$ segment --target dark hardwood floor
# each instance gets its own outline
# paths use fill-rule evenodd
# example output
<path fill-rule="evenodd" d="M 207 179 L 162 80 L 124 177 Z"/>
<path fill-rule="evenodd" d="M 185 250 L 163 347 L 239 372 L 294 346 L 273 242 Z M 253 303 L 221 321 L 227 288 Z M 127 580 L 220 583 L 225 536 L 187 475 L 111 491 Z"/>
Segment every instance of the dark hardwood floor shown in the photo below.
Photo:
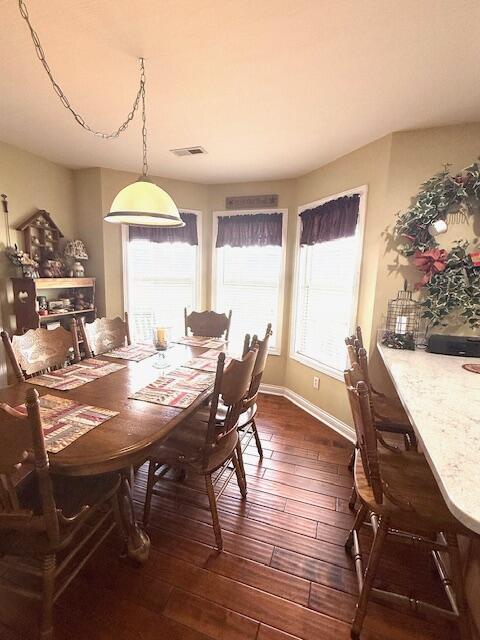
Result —
<path fill-rule="evenodd" d="M 150 532 L 152 541 L 151 559 L 140 568 L 118 558 L 118 541 L 112 537 L 59 600 L 56 609 L 57 640 L 347 640 L 358 591 L 352 561 L 342 547 L 353 518 L 347 506 L 352 480 L 347 468 L 352 445 L 285 399 L 268 396 L 261 397 L 258 424 L 266 457 L 260 462 L 252 440 L 245 453 L 245 464 L 248 477 L 248 499 L 243 502 L 233 477 L 218 502 L 225 549 L 220 555 L 213 548 L 213 532 L 206 497 L 190 488 L 198 483 L 190 477 L 183 486 L 166 480 L 160 496 L 153 498 Z M 445 599 L 431 560 L 424 553 L 389 542 L 381 567 L 379 584 L 407 594 L 421 596 L 443 604 Z M 456 628 L 441 621 L 436 626 L 416 616 L 371 603 L 362 636 L 363 640 L 453 640 L 458 638 Z M 1 594 L 0 639 L 13 640 L 32 638 L 32 605 L 22 605 Z M 143 504 L 146 474 L 144 467 L 138 472 L 135 496 L 140 516 Z M 369 533 L 363 535 L 363 545 L 368 549 Z"/>

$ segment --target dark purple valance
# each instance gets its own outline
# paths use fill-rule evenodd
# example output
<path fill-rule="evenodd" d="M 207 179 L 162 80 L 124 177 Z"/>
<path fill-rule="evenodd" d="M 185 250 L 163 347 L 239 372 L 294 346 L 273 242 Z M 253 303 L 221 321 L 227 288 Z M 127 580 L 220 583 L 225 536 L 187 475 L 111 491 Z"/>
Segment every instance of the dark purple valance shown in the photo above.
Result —
<path fill-rule="evenodd" d="M 223 216 L 218 216 L 218 229 L 216 243 L 216 248 L 220 248 L 226 246 L 236 247 L 259 246 L 282 246 L 282 213 L 259 213 L 254 214 Z"/>
<path fill-rule="evenodd" d="M 355 234 L 358 219 L 360 196 L 357 194 L 349 196 L 344 196 L 327 202 L 319 206 L 303 211 L 300 215 L 302 225 L 300 245 L 312 245 L 328 241 L 351 236 Z"/>
<path fill-rule="evenodd" d="M 186 243 L 190 245 L 198 245 L 197 220 L 197 215 L 190 213 L 180 212 L 180 218 L 185 222 L 185 227 L 146 227 L 133 225 L 129 225 L 129 240 L 146 240 L 157 243 L 170 243 L 179 242 Z"/>

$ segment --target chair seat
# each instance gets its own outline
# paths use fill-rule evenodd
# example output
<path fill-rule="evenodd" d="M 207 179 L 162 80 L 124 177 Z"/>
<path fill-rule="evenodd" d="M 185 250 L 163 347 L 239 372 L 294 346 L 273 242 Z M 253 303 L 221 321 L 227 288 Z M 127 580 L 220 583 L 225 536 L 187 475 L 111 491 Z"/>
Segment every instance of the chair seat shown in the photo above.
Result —
<path fill-rule="evenodd" d="M 385 396 L 372 395 L 374 409 L 376 426 L 382 430 L 397 433 L 412 432 L 413 430 L 409 419 L 401 403 L 398 399 Z"/>
<path fill-rule="evenodd" d="M 379 452 L 379 463 L 386 494 L 382 505 L 376 502 L 373 492 L 366 479 L 360 455 L 356 456 L 355 471 L 355 487 L 360 498 L 367 508 L 380 516 L 386 516 L 390 522 L 389 526 L 414 533 L 423 534 L 427 531 L 433 535 L 440 531 L 458 533 L 467 532 L 466 528 L 451 514 L 443 498 L 433 475 L 424 456 L 416 451 L 387 452 Z"/>
<path fill-rule="evenodd" d="M 241 429 L 248 425 L 255 417 L 257 412 L 257 405 L 255 402 L 253 405 L 247 408 L 244 412 L 240 414 L 237 424 L 237 428 Z M 227 409 L 222 403 L 219 403 L 216 415 L 216 420 L 221 423 L 225 420 Z M 202 421 L 208 421 L 209 417 L 209 408 L 204 408 L 195 413 L 195 417 Z"/>
<path fill-rule="evenodd" d="M 30 554 L 35 555 L 60 550 L 67 546 L 76 535 L 80 529 L 99 508 L 116 493 L 120 484 L 120 476 L 114 473 L 100 476 L 82 477 L 52 476 L 53 490 L 57 508 L 61 510 L 64 516 L 68 518 L 75 516 L 80 512 L 83 506 L 87 505 L 91 508 L 73 524 L 61 526 L 59 543 L 53 549 L 45 531 L 24 530 L 0 530 L 0 554 L 15 555 L 17 548 L 20 555 Z M 20 497 L 22 507 L 26 510 L 30 510 L 36 515 L 41 514 L 41 506 L 39 500 L 39 493 L 34 484 L 37 479 L 33 477 L 22 489 Z"/>
<path fill-rule="evenodd" d="M 237 428 L 241 429 L 248 425 L 254 418 L 257 412 L 257 405 L 255 402 L 254 404 L 241 413 L 237 422 Z M 218 420 L 224 420 L 226 415 L 226 409 L 223 404 L 219 404 L 217 411 L 216 418 Z"/>
<path fill-rule="evenodd" d="M 238 441 L 238 437 L 235 431 L 225 438 L 212 450 L 206 467 L 203 466 L 203 452 L 205 445 L 208 422 L 202 419 L 203 414 L 200 410 L 189 420 L 183 423 L 169 436 L 167 440 L 154 450 L 150 457 L 157 462 L 171 466 L 189 466 L 199 473 L 210 473 L 220 467 L 231 455 Z M 208 421 L 208 411 L 206 415 Z"/>

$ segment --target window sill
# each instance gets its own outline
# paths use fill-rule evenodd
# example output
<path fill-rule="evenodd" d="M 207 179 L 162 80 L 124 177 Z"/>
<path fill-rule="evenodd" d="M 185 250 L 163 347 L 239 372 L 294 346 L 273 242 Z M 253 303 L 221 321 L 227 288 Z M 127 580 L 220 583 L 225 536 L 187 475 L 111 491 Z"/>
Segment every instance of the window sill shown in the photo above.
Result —
<path fill-rule="evenodd" d="M 295 352 L 290 353 L 290 358 L 316 371 L 327 375 L 335 379 L 344 382 L 344 374 L 343 370 L 336 369 L 326 364 L 316 360 Z"/>

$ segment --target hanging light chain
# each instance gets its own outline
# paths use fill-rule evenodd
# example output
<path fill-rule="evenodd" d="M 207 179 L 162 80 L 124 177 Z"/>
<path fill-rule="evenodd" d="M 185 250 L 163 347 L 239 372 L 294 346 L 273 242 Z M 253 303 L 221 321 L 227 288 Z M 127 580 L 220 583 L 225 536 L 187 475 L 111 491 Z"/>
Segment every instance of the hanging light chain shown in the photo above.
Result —
<path fill-rule="evenodd" d="M 67 97 L 59 85 L 54 78 L 46 59 L 38 34 L 34 29 L 30 21 L 27 7 L 24 0 L 18 0 L 19 9 L 22 17 L 28 25 L 34 45 L 36 53 L 46 72 L 50 80 L 54 90 L 64 107 L 69 110 L 79 125 L 96 136 L 105 139 L 110 139 L 119 137 L 128 126 L 132 120 L 139 106 L 140 100 L 142 98 L 143 114 L 142 116 L 143 122 L 142 134 L 143 138 L 143 166 L 144 176 L 148 167 L 146 159 L 146 137 L 145 114 L 145 74 L 143 57 L 141 60 L 141 67 L 140 84 L 132 108 L 124 122 L 114 131 L 109 133 L 94 130 L 85 120 L 71 105 Z"/>
<path fill-rule="evenodd" d="M 148 174 L 147 145 L 146 111 L 145 96 L 146 77 L 145 72 L 144 60 L 142 57 L 140 60 L 141 70 L 141 74 L 140 78 L 141 86 L 142 112 L 142 132 L 143 154 L 143 164 L 142 175 L 145 176 Z"/>

